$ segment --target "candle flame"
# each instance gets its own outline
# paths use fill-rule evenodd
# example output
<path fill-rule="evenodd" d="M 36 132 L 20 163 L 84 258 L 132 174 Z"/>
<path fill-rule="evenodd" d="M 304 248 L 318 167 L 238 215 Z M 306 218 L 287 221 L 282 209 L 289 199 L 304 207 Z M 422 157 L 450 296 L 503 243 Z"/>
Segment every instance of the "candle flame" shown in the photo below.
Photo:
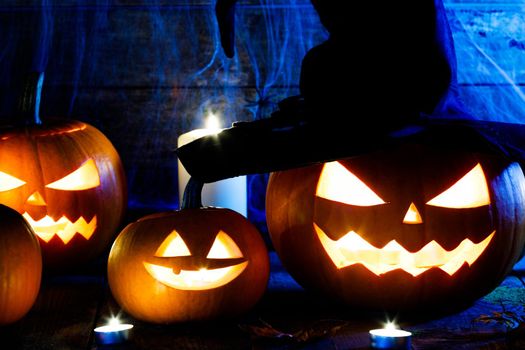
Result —
<path fill-rule="evenodd" d="M 121 324 L 120 319 L 119 321 L 118 317 L 113 317 L 109 320 L 108 325 L 112 326 L 116 326 Z"/>
<path fill-rule="evenodd" d="M 389 321 L 385 324 L 384 329 L 390 330 L 393 330 L 398 328 L 396 324 L 393 322 Z"/>
<path fill-rule="evenodd" d="M 220 125 L 220 121 L 219 117 L 215 114 L 210 112 L 207 117 L 205 123 L 205 128 L 208 130 L 213 131 L 218 133 L 221 129 Z"/>

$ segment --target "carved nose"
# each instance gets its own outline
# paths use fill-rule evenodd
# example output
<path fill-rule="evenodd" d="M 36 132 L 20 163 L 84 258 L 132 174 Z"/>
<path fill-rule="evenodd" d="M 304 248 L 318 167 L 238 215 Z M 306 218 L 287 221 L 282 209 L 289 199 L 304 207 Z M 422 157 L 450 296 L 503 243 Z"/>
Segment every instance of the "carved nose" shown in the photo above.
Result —
<path fill-rule="evenodd" d="M 403 220 L 403 223 L 408 224 L 419 224 L 423 223 L 421 216 L 414 203 L 412 202 L 409 207 L 407 211 Z"/>
<path fill-rule="evenodd" d="M 35 206 L 46 206 L 46 203 L 42 195 L 37 191 L 34 192 L 34 193 L 30 195 L 26 201 L 27 204 Z"/>

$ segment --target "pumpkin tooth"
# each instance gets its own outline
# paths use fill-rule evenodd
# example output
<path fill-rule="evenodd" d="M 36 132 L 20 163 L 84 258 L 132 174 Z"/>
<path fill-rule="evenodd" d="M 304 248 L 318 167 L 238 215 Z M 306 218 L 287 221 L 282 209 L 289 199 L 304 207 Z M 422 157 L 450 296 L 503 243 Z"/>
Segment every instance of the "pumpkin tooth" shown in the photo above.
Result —
<path fill-rule="evenodd" d="M 76 232 L 77 232 L 83 236 L 86 240 L 89 240 L 94 232 L 97 226 L 97 219 L 95 215 L 89 223 L 85 222 L 87 221 L 82 217 L 80 217 L 74 224 Z"/>
<path fill-rule="evenodd" d="M 381 249 L 376 248 L 380 255 L 380 263 L 388 265 L 396 265 L 400 264 L 402 258 L 402 254 L 407 252 L 402 246 L 400 246 L 395 240 L 391 241 Z"/>
<path fill-rule="evenodd" d="M 77 231 L 76 230 L 75 225 L 70 222 L 69 222 L 65 228 L 61 230 L 56 232 L 56 236 L 57 234 L 61 240 L 66 244 L 73 238 Z"/>
<path fill-rule="evenodd" d="M 380 252 L 376 250 L 360 250 L 356 251 L 348 250 L 343 248 L 341 251 L 345 259 L 340 259 L 342 268 L 346 263 L 348 261 L 367 261 L 373 264 L 380 264 Z"/>
<path fill-rule="evenodd" d="M 414 254 L 414 265 L 419 268 L 429 268 L 443 265 L 450 260 L 450 255 L 455 251 L 448 252 L 444 249 L 435 241 L 431 241 L 431 242 L 427 244 L 420 250 Z"/>
<path fill-rule="evenodd" d="M 47 243 L 56 235 L 62 240 L 64 244 L 67 244 L 77 233 L 83 236 L 86 240 L 90 239 L 97 227 L 97 221 L 96 214 L 88 224 L 82 216 L 74 224 L 65 216 L 63 216 L 56 221 L 48 215 L 39 220 L 34 220 L 29 213 L 25 212 L 23 216 L 33 229 L 36 235 L 38 236 Z"/>
<path fill-rule="evenodd" d="M 369 243 L 355 232 L 351 231 L 336 241 L 329 238 L 315 223 L 314 226 L 316 232 L 325 250 L 338 269 L 357 264 L 361 264 L 378 276 L 396 269 L 401 269 L 413 275 L 414 277 L 432 268 L 439 268 L 450 275 L 454 274 L 466 263 L 470 266 L 477 260 L 493 238 L 495 231 L 483 240 L 477 244 L 468 239 L 463 240 L 455 249 L 448 251 L 434 241 L 430 242 L 417 252 L 411 253 L 394 240 L 390 242 L 382 248 L 377 248 Z"/>

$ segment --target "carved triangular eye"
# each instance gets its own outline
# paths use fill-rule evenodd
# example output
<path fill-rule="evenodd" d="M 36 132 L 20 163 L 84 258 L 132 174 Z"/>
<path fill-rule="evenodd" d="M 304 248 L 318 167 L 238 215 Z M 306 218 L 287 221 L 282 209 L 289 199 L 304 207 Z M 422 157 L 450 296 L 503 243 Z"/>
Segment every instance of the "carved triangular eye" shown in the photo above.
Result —
<path fill-rule="evenodd" d="M 171 257 L 188 256 L 192 256 L 187 246 L 182 238 L 177 231 L 174 230 L 162 243 L 156 251 L 155 256 L 162 257 Z"/>
<path fill-rule="evenodd" d="M 74 191 L 85 190 L 97 187 L 100 185 L 100 179 L 97 167 L 93 159 L 89 159 L 89 160 L 83 163 L 79 168 L 68 175 L 54 182 L 45 186 L 48 188 L 67 191 Z"/>
<path fill-rule="evenodd" d="M 27 183 L 15 177 L 4 172 L 0 172 L 0 192 L 7 191 L 23 186 L 23 185 Z"/>
<path fill-rule="evenodd" d="M 449 188 L 425 204 L 438 207 L 453 208 L 459 209 L 462 208 L 475 208 L 490 204 L 490 197 L 486 179 L 481 165 L 478 163 L 475 167 Z"/>
<path fill-rule="evenodd" d="M 329 162 L 324 164 L 318 184 L 316 194 L 319 197 L 338 202 L 350 205 L 361 206 L 372 206 L 384 204 L 386 203 L 371 189 L 361 180 L 338 162 Z"/>
<path fill-rule="evenodd" d="M 208 259 L 221 259 L 242 258 L 243 254 L 238 247 L 231 237 L 221 230 L 217 235 L 211 248 L 207 256 Z"/>

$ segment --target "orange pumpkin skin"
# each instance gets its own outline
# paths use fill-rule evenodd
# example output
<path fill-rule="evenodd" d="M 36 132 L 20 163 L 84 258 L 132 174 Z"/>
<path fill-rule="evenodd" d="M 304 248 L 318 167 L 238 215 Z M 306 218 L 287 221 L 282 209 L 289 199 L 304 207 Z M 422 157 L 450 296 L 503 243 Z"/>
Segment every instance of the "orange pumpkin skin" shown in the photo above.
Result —
<path fill-rule="evenodd" d="M 155 323 L 168 323 L 207 320 L 234 317 L 247 311 L 254 306 L 264 293 L 269 275 L 269 261 L 265 244 L 256 228 L 241 215 L 229 209 L 215 208 L 198 208 L 158 214 L 145 217 L 129 225 L 122 231 L 113 244 L 108 261 L 108 280 L 113 295 L 122 308 L 137 319 Z M 223 231 L 233 240 L 242 254 L 241 261 L 248 263 L 242 272 L 228 283 L 217 287 L 207 289 L 185 290 L 160 282 L 147 271 L 144 264 L 152 259 L 160 246 L 174 230 L 179 234 L 189 250 L 187 256 L 167 258 L 173 260 L 165 265 L 180 273 L 181 269 L 190 269 L 198 272 L 199 268 L 205 267 L 213 261 L 207 258 L 218 232 Z M 231 266 L 229 262 L 220 266 Z"/>
<path fill-rule="evenodd" d="M 0 325 L 10 324 L 20 319 L 28 312 L 35 302 L 40 286 L 42 267 L 42 259 L 38 241 L 32 230 L 19 213 L 0 204 Z"/>
<path fill-rule="evenodd" d="M 318 197 L 318 185 L 324 164 L 275 173 L 271 175 L 267 193 L 267 220 L 272 242 L 284 265 L 294 278 L 305 287 L 313 289 L 351 306 L 377 310 L 403 311 L 462 307 L 489 292 L 498 285 L 519 258 L 525 241 L 525 180 L 520 165 L 492 155 L 460 152 L 416 144 L 399 146 L 392 149 L 341 160 L 337 163 L 355 175 L 381 198 L 385 203 L 370 205 L 353 205 Z M 436 265 L 415 276 L 399 268 L 376 275 L 362 263 L 334 262 L 321 242 L 319 227 L 335 242 L 349 232 L 356 232 L 373 247 L 375 254 L 393 239 L 412 254 L 418 252 L 432 240 L 448 251 L 453 251 L 465 238 L 477 243 L 494 233 L 486 248 L 471 265 L 464 262 L 452 276 Z M 467 208 L 449 208 L 430 205 L 432 199 L 452 185 L 478 163 L 486 176 L 490 204 Z M 404 222 L 411 203 L 416 207 L 422 219 L 411 222 Z"/>
<path fill-rule="evenodd" d="M 89 261 L 108 247 L 123 216 L 126 203 L 126 188 L 124 172 L 119 156 L 109 140 L 97 129 L 83 122 L 76 121 L 54 120 L 41 125 L 36 124 L 24 127 L 11 127 L 0 132 L 0 174 L 19 181 L 8 187 L 0 185 L 0 202 L 16 210 L 26 218 L 39 238 L 41 244 L 45 269 L 61 270 Z M 76 175 L 88 168 L 96 173 L 81 174 L 82 180 L 77 179 L 77 190 L 62 182 L 56 182 L 77 171 Z M 87 228 L 76 226 L 86 224 Z M 44 219 L 48 222 L 37 222 Z"/>

